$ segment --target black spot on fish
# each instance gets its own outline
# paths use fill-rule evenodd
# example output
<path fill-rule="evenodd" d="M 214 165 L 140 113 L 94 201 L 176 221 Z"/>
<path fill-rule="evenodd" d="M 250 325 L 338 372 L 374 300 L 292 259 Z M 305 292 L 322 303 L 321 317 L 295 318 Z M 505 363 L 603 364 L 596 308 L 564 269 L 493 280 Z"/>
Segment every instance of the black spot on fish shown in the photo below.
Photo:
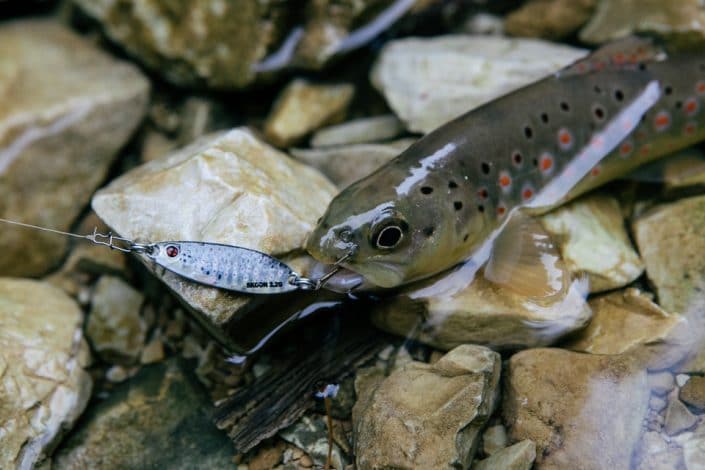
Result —
<path fill-rule="evenodd" d="M 513 162 L 517 165 L 520 165 L 522 162 L 523 157 L 522 157 L 521 153 L 517 152 L 515 152 L 512 154 L 512 158 Z"/>
<path fill-rule="evenodd" d="M 435 230 L 436 229 L 432 226 L 430 226 L 423 229 L 423 231 L 424 235 L 428 237 L 432 236 Z"/>
<path fill-rule="evenodd" d="M 425 195 L 428 195 L 432 193 L 433 192 L 433 188 L 432 187 L 424 186 L 420 188 L 421 193 Z"/>
<path fill-rule="evenodd" d="M 223 276 L 222 273 L 218 273 L 217 278 L 219 280 L 221 280 Z"/>
<path fill-rule="evenodd" d="M 616 89 L 614 93 L 614 98 L 619 102 L 623 101 L 624 97 L 624 96 L 623 92 L 619 89 Z"/>
<path fill-rule="evenodd" d="M 478 211 L 482 213 L 485 209 L 483 205 L 478 205 L 477 207 Z"/>
<path fill-rule="evenodd" d="M 601 120 L 603 120 L 605 116 L 605 112 L 603 108 L 601 106 L 597 105 L 593 107 L 593 113 L 596 119 Z"/>
<path fill-rule="evenodd" d="M 595 85 L 593 89 L 595 93 L 601 94 L 602 92 L 602 90 L 600 86 L 596 85 Z"/>
<path fill-rule="evenodd" d="M 482 173 L 486 175 L 489 174 L 491 169 L 490 164 L 486 162 L 482 162 L 481 165 L 481 169 Z"/>
<path fill-rule="evenodd" d="M 567 112 L 570 110 L 570 107 L 568 103 L 563 101 L 563 102 L 560 103 L 560 107 L 562 111 Z"/>
<path fill-rule="evenodd" d="M 456 211 L 457 211 L 461 210 L 463 206 L 462 202 L 458 201 L 454 201 L 453 205 Z"/>
<path fill-rule="evenodd" d="M 664 89 L 664 94 L 667 95 L 671 95 L 673 90 L 671 86 L 665 86 Z"/>
<path fill-rule="evenodd" d="M 448 186 L 450 189 L 454 189 L 458 187 L 457 183 L 456 182 L 451 180 L 450 182 L 449 180 Z"/>
<path fill-rule="evenodd" d="M 541 117 L 542 122 L 546 124 L 549 122 L 549 117 L 547 113 L 542 113 L 540 117 Z"/>
<path fill-rule="evenodd" d="M 638 64 L 638 69 L 641 71 L 645 71 L 647 69 L 647 65 L 643 62 Z"/>
<path fill-rule="evenodd" d="M 531 127 L 527 126 L 524 129 L 524 134 L 527 139 L 531 139 L 533 136 L 533 131 Z"/>
<path fill-rule="evenodd" d="M 463 242 L 466 242 L 468 240 L 469 236 L 469 234 L 465 234 L 463 238 Z"/>
<path fill-rule="evenodd" d="M 538 159 L 534 158 L 532 162 L 534 166 L 538 167 L 539 161 L 538 163 Z"/>
<path fill-rule="evenodd" d="M 682 103 L 679 99 L 679 101 L 676 101 L 674 105 L 676 109 L 680 109 L 682 107 Z"/>

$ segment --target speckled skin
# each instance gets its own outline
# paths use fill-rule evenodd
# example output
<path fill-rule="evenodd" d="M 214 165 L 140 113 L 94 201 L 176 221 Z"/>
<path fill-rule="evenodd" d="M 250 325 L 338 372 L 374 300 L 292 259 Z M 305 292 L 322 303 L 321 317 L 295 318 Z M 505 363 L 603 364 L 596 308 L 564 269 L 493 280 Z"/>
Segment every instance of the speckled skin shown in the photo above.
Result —
<path fill-rule="evenodd" d="M 567 193 L 548 203 L 542 202 L 536 209 L 544 211 L 630 171 L 642 164 L 705 138 L 705 74 L 705 54 L 672 57 L 665 60 L 619 66 L 613 64 L 577 74 L 574 68 L 558 73 L 480 107 L 436 129 L 373 174 L 349 186 L 332 201 L 326 213 L 309 239 L 307 248 L 312 255 L 323 262 L 333 262 L 352 250 L 356 253 L 344 265 L 378 286 L 393 287 L 440 272 L 469 257 L 516 207 L 529 206 L 549 183 L 571 171 L 582 149 L 592 145 L 606 145 L 606 156 L 578 182 L 565 189 Z M 621 124 L 641 119 L 642 114 L 623 116 L 627 109 L 649 85 L 660 95 L 633 132 L 621 135 L 615 142 L 600 142 L 600 136 L 622 111 Z M 392 248 L 379 248 L 378 238 L 380 230 L 391 225 L 400 228 L 401 241 Z"/>

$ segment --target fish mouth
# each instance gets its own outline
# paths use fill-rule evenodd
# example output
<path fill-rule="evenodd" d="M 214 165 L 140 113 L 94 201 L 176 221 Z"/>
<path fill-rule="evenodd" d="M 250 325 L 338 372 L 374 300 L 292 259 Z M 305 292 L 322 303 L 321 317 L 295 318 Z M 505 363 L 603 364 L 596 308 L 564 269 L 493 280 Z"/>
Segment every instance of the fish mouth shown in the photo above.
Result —
<path fill-rule="evenodd" d="M 366 268 L 361 267 L 356 270 L 344 263 L 338 267 L 338 270 L 326 280 L 322 286 L 331 291 L 342 293 L 349 293 L 353 291 L 368 291 L 396 287 L 403 282 L 403 274 L 398 266 L 388 263 L 375 262 Z M 324 264 L 317 261 L 309 273 L 313 279 L 318 279 L 329 273 L 334 268 L 329 264 Z"/>

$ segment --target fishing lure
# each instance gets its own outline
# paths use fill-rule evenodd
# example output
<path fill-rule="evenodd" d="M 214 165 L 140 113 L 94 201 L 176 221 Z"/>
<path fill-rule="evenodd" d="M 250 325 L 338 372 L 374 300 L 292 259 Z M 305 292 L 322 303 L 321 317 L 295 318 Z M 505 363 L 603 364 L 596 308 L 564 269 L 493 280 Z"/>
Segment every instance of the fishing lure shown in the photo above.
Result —
<path fill-rule="evenodd" d="M 316 279 L 301 276 L 285 263 L 267 254 L 244 247 L 215 243 L 195 241 L 164 241 L 148 243 L 138 243 L 127 238 L 115 236 L 111 233 L 103 234 L 97 232 L 97 228 L 90 234 L 81 235 L 0 218 L 0 222 L 81 239 L 122 252 L 143 255 L 165 269 L 185 278 L 201 284 L 235 292 L 254 294 L 277 294 L 301 290 L 318 290 L 325 286 L 328 279 L 340 268 L 335 264 L 331 271 Z"/>

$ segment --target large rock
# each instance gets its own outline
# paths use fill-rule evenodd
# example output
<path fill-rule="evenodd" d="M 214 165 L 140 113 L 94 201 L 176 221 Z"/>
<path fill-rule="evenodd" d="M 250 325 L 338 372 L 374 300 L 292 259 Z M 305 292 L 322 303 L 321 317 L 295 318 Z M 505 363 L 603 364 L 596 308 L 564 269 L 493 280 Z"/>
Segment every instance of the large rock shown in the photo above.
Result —
<path fill-rule="evenodd" d="M 212 408 L 206 390 L 202 388 L 188 366 L 179 363 L 177 359 L 171 359 L 163 363 L 145 367 L 130 381 L 114 389 L 108 398 L 92 407 L 75 431 L 59 448 L 53 458 L 54 468 L 69 469 L 102 468 L 173 468 L 194 469 L 231 468 L 235 450 L 229 439 L 214 426 L 210 419 Z"/>
<path fill-rule="evenodd" d="M 92 203 L 97 214 L 118 233 L 129 238 L 144 241 L 179 240 L 207 241 L 241 246 L 265 252 L 291 261 L 302 248 L 305 240 L 336 191 L 335 187 L 318 172 L 299 163 L 263 143 L 245 129 L 237 129 L 229 132 L 206 137 L 172 154 L 141 166 L 115 180 L 95 195 Z M 159 277 L 190 307 L 206 316 L 212 333 L 227 345 L 230 341 L 222 328 L 239 313 L 262 303 L 262 299 L 199 285 L 171 273 L 160 270 Z M 293 263 L 302 273 L 304 265 Z"/>
<path fill-rule="evenodd" d="M 433 364 L 413 362 L 401 367 L 375 386 L 358 389 L 359 397 L 353 411 L 356 462 L 359 469 L 384 468 L 468 468 L 476 450 L 482 427 L 494 410 L 498 396 L 497 386 L 500 374 L 500 358 L 498 354 L 481 346 L 465 345 L 455 349 Z"/>
<path fill-rule="evenodd" d="M 632 454 L 640 438 L 643 420 L 647 410 L 649 395 L 646 373 L 635 358 L 627 356 L 601 356 L 576 353 L 558 349 L 532 349 L 515 354 L 510 360 L 506 372 L 506 383 L 502 412 L 512 441 L 530 439 L 536 443 L 537 467 L 542 468 L 578 468 L 582 469 L 629 468 Z"/>
<path fill-rule="evenodd" d="M 411 131 L 427 133 L 442 124 L 482 104 L 547 75 L 585 55 L 584 50 L 533 39 L 511 39 L 496 37 L 458 35 L 424 39 L 411 38 L 393 41 L 385 46 L 371 72 L 371 79 L 375 87 L 383 93 L 390 106 Z"/>
<path fill-rule="evenodd" d="M 90 396 L 92 381 L 84 369 L 89 360 L 89 351 L 82 335 L 83 314 L 77 304 L 59 289 L 42 282 L 0 277 L 0 468 L 30 469 L 47 457 L 65 430 L 70 428 L 83 410 Z"/>
<path fill-rule="evenodd" d="M 505 24 L 506 31 L 509 35 L 528 37 L 539 37 L 549 39 L 560 39 L 573 34 L 589 20 L 597 4 L 597 0 L 530 0 L 507 16 Z"/>
<path fill-rule="evenodd" d="M 598 292 L 622 287 L 634 281 L 642 274 L 644 267 L 630 240 L 625 228 L 621 209 L 617 200 L 612 197 L 597 194 L 579 199 L 546 215 L 542 219 L 543 226 L 557 239 L 561 241 L 561 255 L 571 272 L 588 274 L 591 292 Z"/>
<path fill-rule="evenodd" d="M 0 173 L 0 217 L 64 230 L 68 229 L 87 203 L 93 191 L 104 179 L 113 159 L 140 121 L 145 111 L 149 87 L 148 82 L 134 66 L 111 58 L 83 39 L 57 24 L 46 21 L 26 21 L 0 24 Z M 4 226 L 0 234 L 0 273 L 7 275 L 34 276 L 44 273 L 63 257 L 67 239 L 60 236 Z"/>
<path fill-rule="evenodd" d="M 601 0 L 593 17 L 580 33 L 580 39 L 585 42 L 597 44 L 603 43 L 636 33 L 656 34 L 671 40 L 688 44 L 702 44 L 705 39 L 705 8 L 700 0 L 682 0 L 674 2 L 655 0 Z"/>

